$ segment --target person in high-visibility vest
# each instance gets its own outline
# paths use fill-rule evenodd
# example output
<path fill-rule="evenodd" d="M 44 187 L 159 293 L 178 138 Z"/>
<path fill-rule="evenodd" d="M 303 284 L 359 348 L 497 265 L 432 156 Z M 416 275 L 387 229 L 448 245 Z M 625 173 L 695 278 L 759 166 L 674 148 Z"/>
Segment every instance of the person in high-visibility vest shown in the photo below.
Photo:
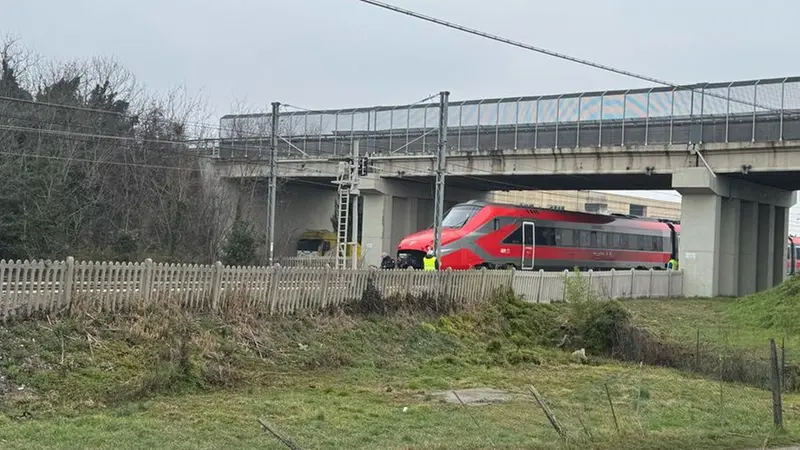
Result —
<path fill-rule="evenodd" d="M 429 248 L 426 255 L 423 259 L 423 270 L 430 271 L 434 271 L 438 269 L 438 262 L 434 253 L 433 250 Z"/>
<path fill-rule="evenodd" d="M 667 269 L 670 270 L 677 270 L 678 268 L 678 261 L 674 258 L 672 258 L 668 261 L 667 265 Z"/>

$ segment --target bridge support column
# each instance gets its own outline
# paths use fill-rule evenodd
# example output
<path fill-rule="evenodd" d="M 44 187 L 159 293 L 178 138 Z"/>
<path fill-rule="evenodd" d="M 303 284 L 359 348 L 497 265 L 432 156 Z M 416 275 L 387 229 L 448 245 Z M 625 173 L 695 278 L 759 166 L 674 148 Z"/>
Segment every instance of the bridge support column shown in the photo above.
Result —
<path fill-rule="evenodd" d="M 740 221 L 742 205 L 740 199 L 735 199 L 723 198 L 721 207 L 720 250 L 720 278 L 719 295 L 724 296 L 735 296 L 738 292 L 738 276 L 740 265 L 740 240 L 741 232 Z"/>
<path fill-rule="evenodd" d="M 391 243 L 390 241 L 392 226 L 392 217 L 391 217 L 393 197 L 391 195 L 377 194 L 364 194 L 361 199 L 364 203 L 362 223 L 362 253 L 366 264 L 379 265 L 382 252 L 392 253 L 390 247 Z"/>
<path fill-rule="evenodd" d="M 759 204 L 757 250 L 757 254 L 755 262 L 757 269 L 757 291 L 761 291 L 767 289 L 773 285 L 774 246 L 775 234 L 775 209 L 773 205 L 763 204 Z"/>
<path fill-rule="evenodd" d="M 738 291 L 733 293 L 728 293 L 728 295 L 748 295 L 757 292 L 757 266 L 753 263 L 757 260 L 759 204 L 755 202 L 743 201 L 741 203 L 739 222 L 740 235 L 738 252 L 739 256 L 738 279 Z"/>
<path fill-rule="evenodd" d="M 784 280 L 784 257 L 788 232 L 788 208 L 795 203 L 797 196 L 793 193 L 719 175 L 715 177 L 705 168 L 685 168 L 673 174 L 673 187 L 682 194 L 682 212 L 679 263 L 684 275 L 684 296 L 714 297 L 718 295 L 739 296 L 769 288 Z"/>
<path fill-rule="evenodd" d="M 775 206 L 774 223 L 775 235 L 774 233 L 773 268 L 773 276 L 772 285 L 776 285 L 782 283 L 785 279 L 787 275 L 786 270 L 787 245 L 789 230 L 789 209 L 785 207 Z"/>

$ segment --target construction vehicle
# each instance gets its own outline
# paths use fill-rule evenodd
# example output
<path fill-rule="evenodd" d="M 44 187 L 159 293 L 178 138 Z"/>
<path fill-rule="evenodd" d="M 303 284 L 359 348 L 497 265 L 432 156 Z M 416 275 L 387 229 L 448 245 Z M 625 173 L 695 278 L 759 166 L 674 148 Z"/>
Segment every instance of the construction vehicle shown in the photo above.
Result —
<path fill-rule="evenodd" d="M 323 257 L 328 256 L 333 257 L 336 253 L 336 249 L 337 233 L 327 230 L 306 230 L 298 237 L 296 255 L 298 257 Z M 358 258 L 361 258 L 362 254 L 361 246 L 359 245 L 357 251 Z M 348 246 L 346 256 L 352 255 L 352 246 Z"/>

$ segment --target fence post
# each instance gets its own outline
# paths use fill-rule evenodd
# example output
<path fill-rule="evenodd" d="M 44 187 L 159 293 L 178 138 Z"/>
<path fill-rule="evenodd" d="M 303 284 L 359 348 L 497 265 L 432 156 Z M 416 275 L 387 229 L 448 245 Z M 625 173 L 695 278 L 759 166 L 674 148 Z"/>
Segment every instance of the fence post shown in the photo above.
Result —
<path fill-rule="evenodd" d="M 485 266 L 480 269 L 481 276 L 480 279 L 480 284 L 479 295 L 481 299 L 488 297 L 486 290 L 487 278 L 488 269 Z"/>
<path fill-rule="evenodd" d="M 516 295 L 516 290 L 514 286 L 516 269 L 515 267 L 511 267 L 510 271 L 509 280 L 509 287 Z"/>
<path fill-rule="evenodd" d="M 771 364 L 771 386 L 773 401 L 773 414 L 774 424 L 776 428 L 782 428 L 782 407 L 781 388 L 780 375 L 778 365 L 779 365 L 776 345 L 774 339 L 770 338 Z"/>
<path fill-rule="evenodd" d="M 667 293 L 666 297 L 669 298 L 671 297 L 672 279 L 672 274 L 673 270 L 669 269 L 667 271 L 668 275 L 667 276 Z"/>
<path fill-rule="evenodd" d="M 654 274 L 654 269 L 650 267 L 649 272 L 649 279 L 648 294 L 648 298 L 653 298 L 653 290 L 654 278 L 653 280 Z"/>
<path fill-rule="evenodd" d="M 68 256 L 66 259 L 66 264 L 64 272 L 62 274 L 62 290 L 63 288 L 62 298 L 63 304 L 67 307 L 69 307 L 71 303 L 72 292 L 74 283 L 74 268 L 75 264 L 74 257 Z"/>
<path fill-rule="evenodd" d="M 610 290 L 609 295 L 610 299 L 614 299 L 615 297 L 615 287 L 614 283 L 615 279 L 615 270 L 613 267 L 610 271 Z"/>
<path fill-rule="evenodd" d="M 630 283 L 631 285 L 629 298 L 633 299 L 634 298 L 635 284 L 635 278 L 636 272 L 635 268 L 632 268 L 630 274 L 631 272 L 631 279 Z"/>
<path fill-rule="evenodd" d="M 328 296 L 329 286 L 331 283 L 331 266 L 328 264 L 326 264 L 324 270 L 322 281 L 321 292 L 322 301 L 321 302 L 321 306 L 324 307 L 328 305 Z"/>
<path fill-rule="evenodd" d="M 593 269 L 589 269 L 588 272 L 588 292 L 587 294 L 592 297 L 593 297 Z"/>
<path fill-rule="evenodd" d="M 222 263 L 218 260 L 214 265 L 212 281 L 212 294 L 211 303 L 212 311 L 217 312 L 219 311 L 219 304 L 221 296 L 221 290 L 223 267 Z"/>
<path fill-rule="evenodd" d="M 278 293 L 278 289 L 280 281 L 281 273 L 281 266 L 278 264 L 276 264 L 271 267 L 272 272 L 269 289 L 269 293 L 270 315 L 274 314 L 277 304 Z"/>
<path fill-rule="evenodd" d="M 144 304 L 149 304 L 151 297 L 151 292 L 153 287 L 152 282 L 153 262 L 151 258 L 147 258 L 144 263 L 144 272 L 140 281 L 140 290 L 143 294 Z"/>
<path fill-rule="evenodd" d="M 566 294 L 569 277 L 570 273 L 569 270 L 565 269 L 564 272 L 564 279 L 562 285 L 562 301 L 566 301 Z"/>
<path fill-rule="evenodd" d="M 543 289 L 544 279 L 544 270 L 540 268 L 539 273 L 539 283 L 537 291 L 537 297 L 536 302 L 539 303 L 541 302 L 541 298 Z"/>

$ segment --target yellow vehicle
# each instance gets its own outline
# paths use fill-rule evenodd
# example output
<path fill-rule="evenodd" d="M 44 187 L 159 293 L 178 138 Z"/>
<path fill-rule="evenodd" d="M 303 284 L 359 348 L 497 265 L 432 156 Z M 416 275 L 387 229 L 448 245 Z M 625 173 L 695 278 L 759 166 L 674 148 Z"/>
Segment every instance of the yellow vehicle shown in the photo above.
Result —
<path fill-rule="evenodd" d="M 300 235 L 297 245 L 297 251 L 296 255 L 299 257 L 335 256 L 336 250 L 336 233 L 326 230 L 307 230 Z M 362 256 L 361 246 L 359 243 L 357 251 L 358 259 Z M 352 253 L 352 246 L 348 246 L 347 253 L 349 257 Z"/>

